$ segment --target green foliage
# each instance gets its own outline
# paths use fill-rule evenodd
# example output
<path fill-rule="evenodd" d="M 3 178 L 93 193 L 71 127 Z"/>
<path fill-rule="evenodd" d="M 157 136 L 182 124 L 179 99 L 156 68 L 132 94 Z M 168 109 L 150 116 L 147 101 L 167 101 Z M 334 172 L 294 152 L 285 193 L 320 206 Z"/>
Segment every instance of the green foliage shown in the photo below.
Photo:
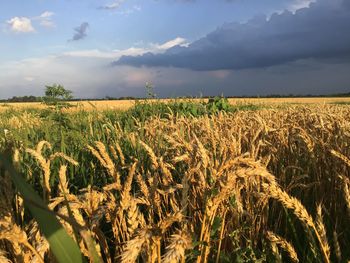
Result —
<path fill-rule="evenodd" d="M 72 93 L 72 91 L 65 89 L 62 85 L 56 84 L 54 84 L 50 86 L 46 86 L 45 95 L 43 98 L 43 102 L 47 105 L 49 105 L 61 108 L 65 107 L 69 107 L 69 104 L 65 103 L 66 101 L 71 99 L 73 98 Z"/>
<path fill-rule="evenodd" d="M 230 104 L 227 98 L 221 97 L 213 97 L 215 98 L 210 98 L 207 104 L 208 109 L 213 112 L 222 111 L 229 111 L 232 106 Z"/>
<path fill-rule="evenodd" d="M 146 91 L 147 95 L 148 98 L 151 99 L 156 99 L 157 97 L 157 96 L 154 91 L 154 88 L 152 84 L 147 82 L 145 86 Z"/>
<path fill-rule="evenodd" d="M 40 97 L 38 97 L 30 95 L 31 96 L 15 96 L 6 100 L 6 102 L 38 102 L 42 101 L 42 98 Z"/>
<path fill-rule="evenodd" d="M 214 98 L 210 98 L 208 102 L 204 101 L 197 101 L 180 99 L 176 99 L 171 101 L 167 103 L 151 100 L 136 101 L 134 107 L 126 111 L 121 113 L 119 118 L 120 122 L 124 125 L 128 125 L 133 119 L 143 122 L 154 116 L 162 118 L 168 118 L 171 116 L 175 116 L 198 117 L 206 115 L 211 115 L 216 114 L 220 112 L 235 112 L 241 110 L 257 110 L 262 107 L 250 104 L 231 105 L 227 99 L 222 97 L 216 97 Z"/>

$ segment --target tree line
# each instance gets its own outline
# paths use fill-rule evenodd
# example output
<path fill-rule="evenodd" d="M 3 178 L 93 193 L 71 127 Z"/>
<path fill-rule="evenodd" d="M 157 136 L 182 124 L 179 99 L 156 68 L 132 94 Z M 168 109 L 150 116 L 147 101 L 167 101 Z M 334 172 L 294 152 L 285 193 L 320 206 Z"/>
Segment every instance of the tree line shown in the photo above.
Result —
<path fill-rule="evenodd" d="M 124 96 L 118 97 L 106 96 L 103 98 L 96 98 L 84 99 L 74 98 L 71 91 L 58 84 L 54 84 L 50 86 L 46 86 L 45 92 L 45 96 L 35 96 L 31 95 L 19 96 L 13 96 L 12 98 L 4 99 L 0 99 L 0 102 L 6 103 L 17 102 L 42 102 L 48 104 L 56 104 L 61 101 L 73 101 L 96 100 L 131 100 L 144 99 L 140 97 Z M 345 93 L 323 94 L 318 95 L 310 94 L 276 94 L 272 94 L 260 96 L 259 95 L 251 96 L 221 96 L 228 98 L 285 98 L 320 97 L 350 97 L 350 92 Z M 190 99 L 193 98 L 199 98 L 194 96 L 183 96 L 178 98 Z M 201 98 L 211 98 L 214 96 L 201 96 Z"/>

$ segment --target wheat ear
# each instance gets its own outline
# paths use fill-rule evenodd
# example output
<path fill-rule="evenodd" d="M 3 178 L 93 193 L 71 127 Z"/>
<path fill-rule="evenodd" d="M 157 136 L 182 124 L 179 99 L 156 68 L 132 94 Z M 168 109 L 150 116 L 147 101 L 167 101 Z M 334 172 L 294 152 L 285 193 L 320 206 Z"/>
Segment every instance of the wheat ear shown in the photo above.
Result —
<path fill-rule="evenodd" d="M 312 218 L 309 214 L 306 209 L 298 199 L 289 195 L 284 191 L 276 184 L 269 184 L 263 183 L 262 186 L 264 190 L 270 197 L 279 201 L 287 208 L 292 210 L 296 217 L 297 217 L 307 226 L 313 229 L 319 242 L 322 254 L 326 263 L 331 263 L 327 254 L 327 248 L 325 248 L 320 235 Z"/>
<path fill-rule="evenodd" d="M 316 226 L 317 229 L 320 235 L 322 243 L 323 248 L 324 247 L 327 257 L 330 258 L 330 248 L 328 242 L 327 236 L 326 234 L 326 230 L 325 226 L 323 222 L 322 209 L 321 205 L 319 204 L 317 207 Z"/>
<path fill-rule="evenodd" d="M 184 262 L 185 260 L 185 252 L 186 250 L 191 248 L 192 243 L 190 235 L 184 231 L 181 231 L 177 234 L 175 234 L 171 235 L 170 239 L 170 243 L 166 248 L 166 252 L 162 260 L 163 263 L 173 263 Z"/>
<path fill-rule="evenodd" d="M 296 252 L 294 248 L 288 241 L 281 237 L 270 231 L 267 231 L 267 237 L 272 244 L 276 244 L 280 246 L 284 251 L 288 253 L 289 256 L 293 262 L 299 262 L 299 260 Z"/>

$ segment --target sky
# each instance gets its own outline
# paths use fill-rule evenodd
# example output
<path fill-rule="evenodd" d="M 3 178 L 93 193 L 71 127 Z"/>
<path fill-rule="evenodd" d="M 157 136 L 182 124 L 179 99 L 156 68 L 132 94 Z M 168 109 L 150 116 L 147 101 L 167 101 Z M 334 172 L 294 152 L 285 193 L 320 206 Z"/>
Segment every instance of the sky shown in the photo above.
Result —
<path fill-rule="evenodd" d="M 129 96 L 142 97 L 146 95 L 145 84 L 149 83 L 153 85 L 155 93 L 160 97 L 225 95 L 230 96 L 261 96 L 271 94 L 322 94 L 350 92 L 350 0 L 137 0 L 3 0 L 0 12 L 0 99 L 29 95 L 42 96 L 46 85 L 59 84 L 72 91 L 76 98 L 96 98 Z"/>

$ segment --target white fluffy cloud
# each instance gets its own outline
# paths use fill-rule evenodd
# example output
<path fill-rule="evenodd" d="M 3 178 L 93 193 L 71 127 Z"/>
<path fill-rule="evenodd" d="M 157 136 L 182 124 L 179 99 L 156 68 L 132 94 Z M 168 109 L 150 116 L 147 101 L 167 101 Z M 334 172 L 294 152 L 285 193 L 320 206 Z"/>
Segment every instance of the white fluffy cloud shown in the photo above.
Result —
<path fill-rule="evenodd" d="M 54 13 L 50 11 L 46 11 L 44 12 L 38 16 L 32 17 L 14 17 L 6 21 L 7 24 L 9 28 L 12 32 L 21 33 L 29 33 L 34 32 L 36 31 L 32 23 L 36 23 L 43 27 L 49 27 L 47 28 L 55 27 L 55 25 L 53 21 L 52 20 L 53 15 L 54 17 Z"/>
<path fill-rule="evenodd" d="M 7 22 L 12 32 L 23 33 L 35 32 L 35 30 L 32 24 L 32 22 L 30 18 L 26 17 L 14 17 L 7 21 Z"/>

